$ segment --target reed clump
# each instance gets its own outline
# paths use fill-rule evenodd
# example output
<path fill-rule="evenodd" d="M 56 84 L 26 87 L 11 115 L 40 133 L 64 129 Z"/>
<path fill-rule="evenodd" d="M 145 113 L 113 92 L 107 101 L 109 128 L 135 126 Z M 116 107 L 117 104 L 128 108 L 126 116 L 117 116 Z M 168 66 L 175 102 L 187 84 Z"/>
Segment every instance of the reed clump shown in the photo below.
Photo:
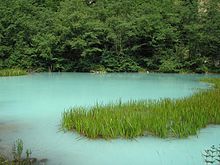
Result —
<path fill-rule="evenodd" d="M 157 136 L 163 138 L 173 137 L 178 138 L 182 138 L 197 134 L 200 129 L 205 127 L 209 124 L 220 124 L 220 79 L 203 79 L 202 81 L 213 84 L 213 88 L 200 91 L 188 97 L 177 99 L 143 100 L 145 101 L 130 101 L 126 103 L 121 103 L 120 101 L 106 105 L 98 104 L 90 108 L 80 107 L 74 107 L 62 113 L 61 128 L 66 131 L 75 131 L 91 139 L 100 138 L 108 139 L 117 138 L 134 138 L 139 136 L 150 135 Z"/>
<path fill-rule="evenodd" d="M 16 76 L 27 75 L 28 74 L 27 71 L 20 69 L 3 69 L 1 70 L 0 71 L 0 77 L 3 76 L 1 77 L 5 76 L 3 77 L 8 76 Z"/>

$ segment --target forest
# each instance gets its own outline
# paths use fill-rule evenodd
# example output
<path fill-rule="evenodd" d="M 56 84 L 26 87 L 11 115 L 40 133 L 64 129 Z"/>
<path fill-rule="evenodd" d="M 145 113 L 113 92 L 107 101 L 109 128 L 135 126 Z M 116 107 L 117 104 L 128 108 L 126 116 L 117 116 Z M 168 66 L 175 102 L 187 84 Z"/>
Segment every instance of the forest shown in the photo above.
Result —
<path fill-rule="evenodd" d="M 95 71 L 108 72 L 142 72 L 146 71 L 174 73 L 180 73 L 191 72 L 202 73 L 209 72 L 216 73 L 220 72 L 220 7 L 219 0 L 197 1 L 199 0 L 89 0 L 0 0 L 0 69 L 15 68 L 25 69 L 30 72 L 50 71 L 55 72 L 59 71 L 66 72 L 91 72 Z"/>

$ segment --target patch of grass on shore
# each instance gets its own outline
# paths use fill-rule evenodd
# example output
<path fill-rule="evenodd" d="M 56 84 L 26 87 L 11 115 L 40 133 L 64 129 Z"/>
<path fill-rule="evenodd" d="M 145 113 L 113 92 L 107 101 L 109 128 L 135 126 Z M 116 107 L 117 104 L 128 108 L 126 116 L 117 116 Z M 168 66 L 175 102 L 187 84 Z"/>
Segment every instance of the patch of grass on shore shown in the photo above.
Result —
<path fill-rule="evenodd" d="M 3 76 L 1 77 L 6 76 L 19 76 L 28 74 L 25 70 L 19 69 L 4 69 L 0 70 L 0 77 Z"/>
<path fill-rule="evenodd" d="M 135 101 L 131 101 L 124 103 L 119 102 L 105 105 L 98 104 L 90 108 L 78 107 L 72 108 L 66 111 L 62 115 L 61 128 L 66 131 L 75 131 L 91 139 L 100 138 L 108 139 L 117 138 L 134 138 L 139 136 L 150 135 L 157 136 L 163 138 L 173 137 L 178 138 L 182 138 L 197 134 L 200 129 L 205 127 L 209 124 L 220 124 L 220 79 L 204 79 L 201 81 L 214 84 L 213 88 L 205 90 L 202 90 L 188 97 L 177 99 L 165 99 L 155 100 Z"/>

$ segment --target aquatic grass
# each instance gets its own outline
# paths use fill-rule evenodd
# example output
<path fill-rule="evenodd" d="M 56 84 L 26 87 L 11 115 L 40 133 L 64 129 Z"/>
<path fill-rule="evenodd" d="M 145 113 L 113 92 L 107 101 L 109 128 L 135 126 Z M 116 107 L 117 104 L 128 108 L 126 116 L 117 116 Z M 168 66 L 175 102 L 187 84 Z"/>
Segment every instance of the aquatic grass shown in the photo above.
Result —
<path fill-rule="evenodd" d="M 138 101 L 132 100 L 123 104 L 121 101 L 114 103 L 110 103 L 105 105 L 99 104 L 89 108 L 81 107 L 75 107 L 65 111 L 62 115 L 61 128 L 66 131 L 75 131 L 91 139 L 100 138 L 108 139 L 117 138 L 126 138 L 126 139 L 149 135 L 157 136 L 163 138 L 173 137 L 178 138 L 184 138 L 192 135 L 196 135 L 200 129 L 205 127 L 209 124 L 220 124 L 220 79 L 204 79 L 201 81 L 213 84 L 212 88 L 199 91 L 190 96 L 179 99 L 168 99 L 170 98 L 155 100 L 146 100 Z"/>
<path fill-rule="evenodd" d="M 211 164 L 209 165 L 213 164 L 217 164 L 216 165 L 220 164 L 220 145 L 218 146 L 213 145 L 208 149 L 204 150 L 202 153 L 202 155 L 204 159 L 205 164 L 208 164 L 206 165 Z"/>
<path fill-rule="evenodd" d="M 4 69 L 0 70 L 0 77 L 3 76 L 1 77 L 5 76 L 3 77 L 8 76 L 19 76 L 28 74 L 27 71 L 20 69 Z"/>
<path fill-rule="evenodd" d="M 26 155 L 27 156 L 23 157 L 22 158 L 23 152 L 24 147 L 22 139 L 17 139 L 14 144 L 12 148 L 12 153 L 13 159 L 8 158 L 10 157 L 8 152 L 7 156 L 3 155 L 0 152 L 0 165 L 35 165 L 46 164 L 47 160 L 48 159 L 42 159 L 38 160 L 37 158 L 31 157 L 32 153 L 33 152 L 29 149 L 27 149 L 25 153 Z"/>

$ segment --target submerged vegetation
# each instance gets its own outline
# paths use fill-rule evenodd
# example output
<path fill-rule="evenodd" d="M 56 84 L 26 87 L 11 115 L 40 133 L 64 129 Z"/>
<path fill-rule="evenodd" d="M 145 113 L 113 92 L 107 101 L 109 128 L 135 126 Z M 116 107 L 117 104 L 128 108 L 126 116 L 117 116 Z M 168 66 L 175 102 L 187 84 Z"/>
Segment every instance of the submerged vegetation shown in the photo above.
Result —
<path fill-rule="evenodd" d="M 214 84 L 213 88 L 200 91 L 188 97 L 177 99 L 163 99 L 157 100 L 135 101 L 131 101 L 124 103 L 119 102 L 105 105 L 98 104 L 90 108 L 77 107 L 69 109 L 62 114 L 61 127 L 67 131 L 75 131 L 89 138 L 103 138 L 107 139 L 114 138 L 134 138 L 139 136 L 150 135 L 159 136 L 157 137 L 165 138 L 169 137 L 182 138 L 197 134 L 199 129 L 206 127 L 209 124 L 220 124 L 220 79 L 205 79 L 201 81 Z"/>
<path fill-rule="evenodd" d="M 2 69 L 4 70 L 0 70 L 0 77 L 3 76 L 16 76 L 25 75 L 28 73 L 24 70 L 20 69 Z"/>
<path fill-rule="evenodd" d="M 27 149 L 25 153 L 25 157 L 21 157 L 23 156 L 24 147 L 23 142 L 21 139 L 17 139 L 13 145 L 12 150 L 12 154 L 13 158 L 12 160 L 5 156 L 0 154 L 0 165 L 39 165 L 41 164 L 46 165 L 47 159 L 44 159 L 38 160 L 35 158 L 31 157 L 32 153 L 33 152 L 29 149 Z"/>
<path fill-rule="evenodd" d="M 208 165 L 219 165 L 220 163 L 220 145 L 218 146 L 213 145 L 208 149 L 204 150 L 204 153 L 203 151 L 202 155 L 204 158 L 205 164 Z"/>

